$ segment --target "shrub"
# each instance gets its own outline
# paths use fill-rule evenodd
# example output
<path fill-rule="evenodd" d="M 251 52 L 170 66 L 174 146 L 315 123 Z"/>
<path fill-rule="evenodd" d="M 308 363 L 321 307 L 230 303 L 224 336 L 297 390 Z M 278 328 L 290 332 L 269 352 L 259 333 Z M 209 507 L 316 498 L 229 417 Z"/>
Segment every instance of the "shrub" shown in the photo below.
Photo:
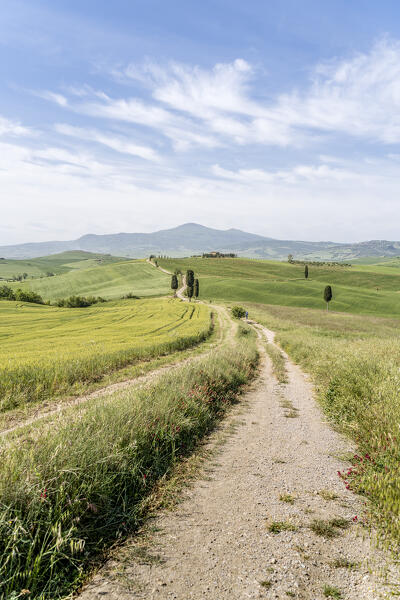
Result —
<path fill-rule="evenodd" d="M 76 296 L 70 296 L 69 298 L 57 300 L 56 305 L 60 307 L 73 308 L 87 307 L 97 303 L 102 303 L 107 301 L 104 298 L 91 296 L 90 297 Z"/>
<path fill-rule="evenodd" d="M 9 287 L 5 285 L 1 286 L 0 287 L 0 298 L 4 298 L 10 300 L 15 300 L 15 295 L 13 290 Z"/>
<path fill-rule="evenodd" d="M 245 310 L 243 307 L 239 306 L 233 306 L 231 310 L 232 316 L 237 319 L 240 319 L 245 317 Z"/>
<path fill-rule="evenodd" d="M 15 300 L 23 302 L 42 304 L 44 304 L 44 301 L 42 297 L 38 294 L 32 291 L 28 290 L 23 290 L 19 287 L 15 292 Z"/>

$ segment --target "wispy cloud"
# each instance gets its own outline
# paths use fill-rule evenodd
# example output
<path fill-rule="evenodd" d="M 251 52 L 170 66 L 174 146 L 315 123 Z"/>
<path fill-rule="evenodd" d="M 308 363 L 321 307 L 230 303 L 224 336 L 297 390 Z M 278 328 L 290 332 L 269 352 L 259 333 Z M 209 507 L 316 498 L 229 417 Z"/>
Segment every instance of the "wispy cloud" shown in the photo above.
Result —
<path fill-rule="evenodd" d="M 104 132 L 92 129 L 76 127 L 65 124 L 55 124 L 55 130 L 60 134 L 80 139 L 82 141 L 94 141 L 120 153 L 136 156 L 151 161 L 159 161 L 161 159 L 157 152 L 150 147 L 138 145 L 134 144 L 127 139 L 108 132 Z"/>
<path fill-rule="evenodd" d="M 254 90 L 257 86 L 257 70 L 241 58 L 227 64 L 216 64 L 212 69 L 207 70 L 194 66 L 171 63 L 165 66 L 147 62 L 144 66 L 130 65 L 122 73 L 126 78 L 144 85 L 150 90 L 153 101 L 163 108 L 161 126 L 176 118 L 176 113 L 188 116 L 196 122 L 201 121 L 206 131 L 218 136 L 221 143 L 231 138 L 239 144 L 285 145 L 303 143 L 314 139 L 315 135 L 338 133 L 348 136 L 360 136 L 384 143 L 397 143 L 400 139 L 400 42 L 384 38 L 375 44 L 369 53 L 359 53 L 349 58 L 318 64 L 313 71 L 309 84 L 298 90 L 263 101 L 255 98 Z M 119 104 L 114 103 L 120 118 L 123 113 L 121 100 Z M 151 119 L 155 127 L 156 121 Z"/>
<path fill-rule="evenodd" d="M 307 182 L 312 183 L 354 181 L 361 177 L 365 180 L 365 174 L 361 174 L 353 171 L 342 168 L 333 168 L 326 164 L 310 165 L 297 165 L 290 169 L 271 171 L 259 169 L 240 169 L 236 171 L 225 169 L 216 164 L 211 169 L 212 174 L 220 178 L 235 181 L 247 185 L 257 185 L 260 183 L 280 183 L 297 184 Z"/>
<path fill-rule="evenodd" d="M 61 107 L 66 107 L 68 106 L 68 102 L 67 98 L 63 95 L 62 94 L 46 90 L 41 90 L 43 91 L 32 91 L 33 94 L 46 100 L 53 102 Z"/>
<path fill-rule="evenodd" d="M 23 136 L 30 135 L 33 133 L 31 129 L 27 127 L 23 126 L 18 122 L 10 120 L 4 117 L 0 116 L 0 136 L 8 135 L 15 136 Z"/>

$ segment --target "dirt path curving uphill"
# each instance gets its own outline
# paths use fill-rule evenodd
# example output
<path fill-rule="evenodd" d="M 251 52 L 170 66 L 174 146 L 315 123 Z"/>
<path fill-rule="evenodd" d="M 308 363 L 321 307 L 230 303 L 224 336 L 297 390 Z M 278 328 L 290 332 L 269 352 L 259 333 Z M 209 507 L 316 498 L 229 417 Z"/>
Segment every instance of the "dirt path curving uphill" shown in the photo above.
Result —
<path fill-rule="evenodd" d="M 379 600 L 390 590 L 384 585 L 386 556 L 375 548 L 367 532 L 359 523 L 361 500 L 346 489 L 336 473 L 347 466 L 338 456 L 349 449 L 349 443 L 327 426 L 314 400 L 312 386 L 299 367 L 286 358 L 289 383 L 279 385 L 272 373 L 271 364 L 260 343 L 263 354 L 261 374 L 254 386 L 224 426 L 229 429 L 236 421 L 236 430 L 219 450 L 217 460 L 204 476 L 185 491 L 176 511 L 160 514 L 143 533 L 130 539 L 97 574 L 80 595 L 80 600 L 170 600 L 242 600 L 250 598 L 322 600 L 327 597 L 354 600 Z M 273 332 L 258 327 L 259 334 L 273 343 Z M 216 433 L 209 443 L 211 449 L 219 437 Z M 389 572 L 392 583 L 396 574 Z"/>
<path fill-rule="evenodd" d="M 176 292 L 176 296 L 180 298 L 181 300 L 186 301 L 190 301 L 184 293 L 186 288 L 186 277 L 183 273 L 182 278 L 182 285 Z M 169 275 L 173 274 L 169 271 L 160 266 L 156 265 L 149 259 L 145 260 L 147 262 L 155 268 Z"/>

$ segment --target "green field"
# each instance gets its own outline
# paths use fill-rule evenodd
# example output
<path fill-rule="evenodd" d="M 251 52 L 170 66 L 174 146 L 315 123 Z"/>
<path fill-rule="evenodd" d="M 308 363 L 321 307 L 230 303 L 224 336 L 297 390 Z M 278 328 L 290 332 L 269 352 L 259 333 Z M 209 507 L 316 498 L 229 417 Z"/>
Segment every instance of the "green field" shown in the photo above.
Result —
<path fill-rule="evenodd" d="M 0 279 L 8 280 L 25 273 L 30 277 L 46 277 L 48 272 L 56 275 L 69 272 L 72 269 L 82 269 L 120 262 L 127 259 L 112 256 L 82 251 L 67 251 L 59 254 L 37 258 L 22 260 L 4 259 L 0 257 Z"/>
<path fill-rule="evenodd" d="M 129 261 L 117 262 L 110 264 L 102 264 L 96 267 L 72 269 L 68 272 L 52 277 L 28 280 L 22 283 L 18 282 L 11 284 L 14 289 L 19 288 L 32 290 L 42 296 L 44 300 L 55 300 L 73 295 L 92 296 L 101 296 L 107 299 L 120 298 L 128 293 L 140 296 L 151 296 L 164 295 L 170 292 L 170 277 L 142 260 L 131 260 Z"/>
<path fill-rule="evenodd" d="M 56 394 L 67 392 L 74 383 L 84 381 L 94 381 L 102 375 L 134 361 L 187 347 L 202 340 L 207 336 L 210 326 L 210 311 L 205 305 L 189 305 L 173 299 L 148 299 L 115 301 L 80 309 L 71 309 L 8 301 L 0 301 L 0 410 L 6 410 L 30 401 L 38 401 Z"/>
<path fill-rule="evenodd" d="M 333 299 L 329 307 L 334 311 L 387 316 L 400 316 L 400 274 L 390 267 L 377 265 L 343 267 L 309 266 L 309 280 L 304 280 L 304 266 L 280 262 L 245 259 L 175 259 L 159 260 L 160 265 L 171 271 L 192 268 L 200 279 L 201 298 L 208 300 L 238 302 L 250 302 L 324 309 L 323 288 L 329 283 L 333 288 Z"/>

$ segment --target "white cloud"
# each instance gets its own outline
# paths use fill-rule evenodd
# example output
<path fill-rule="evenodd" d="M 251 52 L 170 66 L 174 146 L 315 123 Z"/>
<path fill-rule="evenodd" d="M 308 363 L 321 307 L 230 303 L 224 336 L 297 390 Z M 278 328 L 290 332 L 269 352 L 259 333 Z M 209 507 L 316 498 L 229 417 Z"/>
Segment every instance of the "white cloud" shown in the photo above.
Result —
<path fill-rule="evenodd" d="M 221 178 L 235 181 L 248 185 L 263 183 L 280 183 L 296 184 L 307 181 L 311 183 L 326 182 L 342 182 L 348 180 L 354 181 L 360 177 L 365 180 L 365 174 L 361 175 L 356 172 L 344 169 L 334 168 L 324 164 L 316 165 L 298 165 L 290 169 L 284 170 L 269 171 L 260 169 L 240 169 L 237 171 L 233 171 L 220 167 L 218 164 L 213 166 L 211 170 L 214 175 Z"/>
<path fill-rule="evenodd" d="M 132 83 L 144 85 L 151 97 L 112 98 L 103 91 L 96 91 L 87 86 L 71 90 L 76 102 L 71 102 L 63 95 L 48 91 L 40 92 L 41 96 L 55 102 L 60 106 L 94 117 L 125 122 L 153 129 L 170 140 L 177 151 L 199 146 L 214 148 L 220 146 L 254 144 L 260 145 L 297 146 L 321 140 L 321 135 L 335 135 L 361 137 L 380 143 L 396 143 L 400 141 L 400 42 L 384 39 L 374 45 L 370 52 L 357 54 L 349 58 L 316 65 L 311 80 L 300 89 L 268 100 L 254 94 L 255 88 L 259 92 L 258 71 L 240 57 L 231 63 L 218 63 L 210 69 L 170 62 L 165 66 L 148 61 L 144 66 L 131 65 L 119 74 Z M 272 98 L 268 89 L 264 89 L 264 97 Z"/>
<path fill-rule="evenodd" d="M 55 130 L 64 135 L 78 138 L 84 141 L 93 141 L 108 147 L 120 153 L 136 156 L 151 161 L 159 161 L 160 157 L 157 152 L 150 147 L 134 144 L 127 140 L 119 136 L 116 136 L 108 132 L 103 132 L 86 128 L 75 127 L 65 124 L 55 124 Z"/>
<path fill-rule="evenodd" d="M 315 78 L 311 86 L 302 93 L 293 93 L 280 98 L 273 110 L 281 115 L 282 119 L 294 127 L 310 127 L 323 131 L 341 133 L 351 136 L 360 136 L 386 143 L 395 143 L 400 141 L 400 42 L 385 39 L 374 45 L 369 53 L 358 54 L 352 58 L 318 65 L 315 70 Z"/>
<path fill-rule="evenodd" d="M 232 138 L 239 144 L 253 143 L 282 145 L 304 143 L 305 139 L 313 139 L 316 133 L 337 133 L 353 136 L 360 136 L 384 143 L 395 143 L 400 141 L 400 42 L 384 39 L 374 45 L 369 53 L 360 53 L 352 57 L 317 65 L 313 72 L 311 82 L 302 89 L 278 96 L 270 102 L 253 99 L 252 93 L 257 72 L 242 58 L 228 64 L 216 64 L 210 71 L 194 66 L 171 63 L 165 67 L 149 62 L 141 68 L 132 65 L 125 70 L 126 76 L 146 84 L 151 91 L 153 99 L 172 110 L 187 114 L 194 119 L 201 120 L 207 129 L 225 138 Z"/>
<path fill-rule="evenodd" d="M 68 106 L 68 102 L 67 98 L 59 93 L 55 93 L 51 91 L 45 91 L 47 90 L 43 91 L 37 92 L 32 92 L 36 95 L 42 98 L 50 101 L 62 107 L 66 107 Z"/>
<path fill-rule="evenodd" d="M 4 117 L 0 116 L 0 136 L 8 135 L 15 136 L 23 136 L 32 134 L 32 131 L 28 128 L 23 126 L 18 122 L 12 121 Z"/>

